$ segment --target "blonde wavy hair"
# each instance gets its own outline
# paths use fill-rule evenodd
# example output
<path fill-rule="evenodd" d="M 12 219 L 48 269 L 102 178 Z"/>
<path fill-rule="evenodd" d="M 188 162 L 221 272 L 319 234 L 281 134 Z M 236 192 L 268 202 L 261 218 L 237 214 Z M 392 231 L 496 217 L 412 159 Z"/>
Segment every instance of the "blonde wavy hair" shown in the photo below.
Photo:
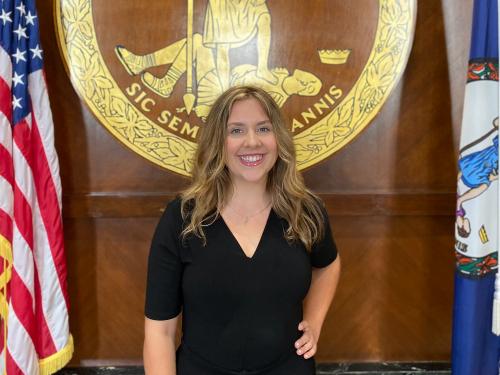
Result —
<path fill-rule="evenodd" d="M 252 98 L 258 101 L 271 121 L 277 144 L 278 156 L 277 161 L 269 173 L 266 187 L 271 196 L 271 205 L 277 215 L 285 219 L 289 224 L 284 237 L 290 242 L 300 240 L 309 252 L 314 243 L 324 236 L 325 226 L 321 200 L 305 186 L 303 179 L 296 166 L 296 155 L 292 136 L 287 128 L 282 114 L 278 106 L 269 94 L 260 88 L 249 86 L 237 86 L 229 89 L 220 96 L 213 105 L 200 134 L 191 172 L 192 183 L 180 193 L 182 216 L 186 225 L 181 235 L 184 240 L 188 234 L 193 234 L 201 238 L 206 246 L 206 237 L 202 227 L 212 224 L 218 217 L 222 208 L 231 194 L 233 188 L 229 171 L 225 164 L 226 152 L 227 122 L 234 103 Z"/>

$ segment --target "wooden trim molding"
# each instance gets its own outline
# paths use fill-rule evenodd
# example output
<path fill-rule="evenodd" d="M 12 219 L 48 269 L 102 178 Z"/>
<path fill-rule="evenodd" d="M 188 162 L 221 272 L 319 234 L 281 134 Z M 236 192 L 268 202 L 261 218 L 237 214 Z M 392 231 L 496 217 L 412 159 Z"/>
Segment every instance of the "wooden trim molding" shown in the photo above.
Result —
<path fill-rule="evenodd" d="M 455 193 L 377 193 L 369 194 L 338 193 L 334 194 L 320 194 L 332 216 L 454 216 Z M 148 193 L 116 192 L 106 192 L 102 193 L 76 194 L 63 196 L 63 214 L 65 218 L 114 218 L 137 217 L 158 217 L 165 207 L 166 203 L 175 196 L 170 193 Z"/>

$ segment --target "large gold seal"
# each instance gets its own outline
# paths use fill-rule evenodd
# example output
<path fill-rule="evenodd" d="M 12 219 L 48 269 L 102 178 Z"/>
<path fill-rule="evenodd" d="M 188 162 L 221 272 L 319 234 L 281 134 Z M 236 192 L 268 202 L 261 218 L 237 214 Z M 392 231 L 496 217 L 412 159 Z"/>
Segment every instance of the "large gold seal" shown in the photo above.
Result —
<path fill-rule="evenodd" d="M 416 18 L 416 0 L 390 0 L 368 1 L 319 0 L 312 2 L 300 0 L 176 0 L 126 1 L 114 2 L 99 0 L 55 0 L 57 30 L 60 47 L 75 89 L 101 123 L 120 141 L 135 152 L 163 168 L 188 176 L 198 134 L 211 107 L 218 95 L 230 86 L 248 84 L 260 86 L 270 93 L 289 118 L 289 127 L 294 136 L 300 170 L 328 157 L 351 141 L 365 128 L 378 112 L 403 72 L 410 50 Z"/>

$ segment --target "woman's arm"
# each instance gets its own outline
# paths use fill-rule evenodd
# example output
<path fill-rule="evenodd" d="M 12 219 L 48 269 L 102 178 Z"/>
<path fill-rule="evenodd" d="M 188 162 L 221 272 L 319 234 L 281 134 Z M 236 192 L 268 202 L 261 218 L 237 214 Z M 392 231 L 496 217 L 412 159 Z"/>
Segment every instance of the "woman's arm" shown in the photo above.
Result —
<path fill-rule="evenodd" d="M 178 319 L 179 315 L 171 319 L 160 321 L 145 318 L 145 336 L 143 353 L 145 373 L 147 375 L 176 375 L 175 337 Z"/>
<path fill-rule="evenodd" d="M 322 268 L 313 268 L 311 285 L 309 291 L 304 300 L 304 315 L 303 320 L 299 325 L 298 329 L 304 332 L 303 336 L 295 343 L 298 355 L 304 355 L 304 358 L 309 358 L 313 356 L 317 349 L 317 344 L 325 317 L 333 299 L 337 286 L 340 274 L 340 258 L 338 255 L 336 260 L 326 267 Z"/>

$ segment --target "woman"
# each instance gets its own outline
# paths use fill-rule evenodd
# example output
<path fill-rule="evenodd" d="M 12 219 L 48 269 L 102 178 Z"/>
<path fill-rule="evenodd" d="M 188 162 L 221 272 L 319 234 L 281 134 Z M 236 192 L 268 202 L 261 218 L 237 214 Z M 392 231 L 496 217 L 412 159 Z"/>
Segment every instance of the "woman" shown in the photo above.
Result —
<path fill-rule="evenodd" d="M 314 355 L 323 322 L 336 288 L 340 270 L 340 264 L 324 205 L 305 186 L 296 168 L 294 145 L 278 107 L 269 95 L 261 89 L 246 86 L 230 88 L 214 103 L 199 140 L 192 173 L 192 183 L 180 196 L 168 204 L 155 232 L 149 257 L 145 330 L 144 361 L 147 374 L 210 375 L 232 374 L 307 375 L 315 373 Z M 181 346 L 175 352 L 175 333 L 181 308 L 183 313 L 183 333 Z"/>

